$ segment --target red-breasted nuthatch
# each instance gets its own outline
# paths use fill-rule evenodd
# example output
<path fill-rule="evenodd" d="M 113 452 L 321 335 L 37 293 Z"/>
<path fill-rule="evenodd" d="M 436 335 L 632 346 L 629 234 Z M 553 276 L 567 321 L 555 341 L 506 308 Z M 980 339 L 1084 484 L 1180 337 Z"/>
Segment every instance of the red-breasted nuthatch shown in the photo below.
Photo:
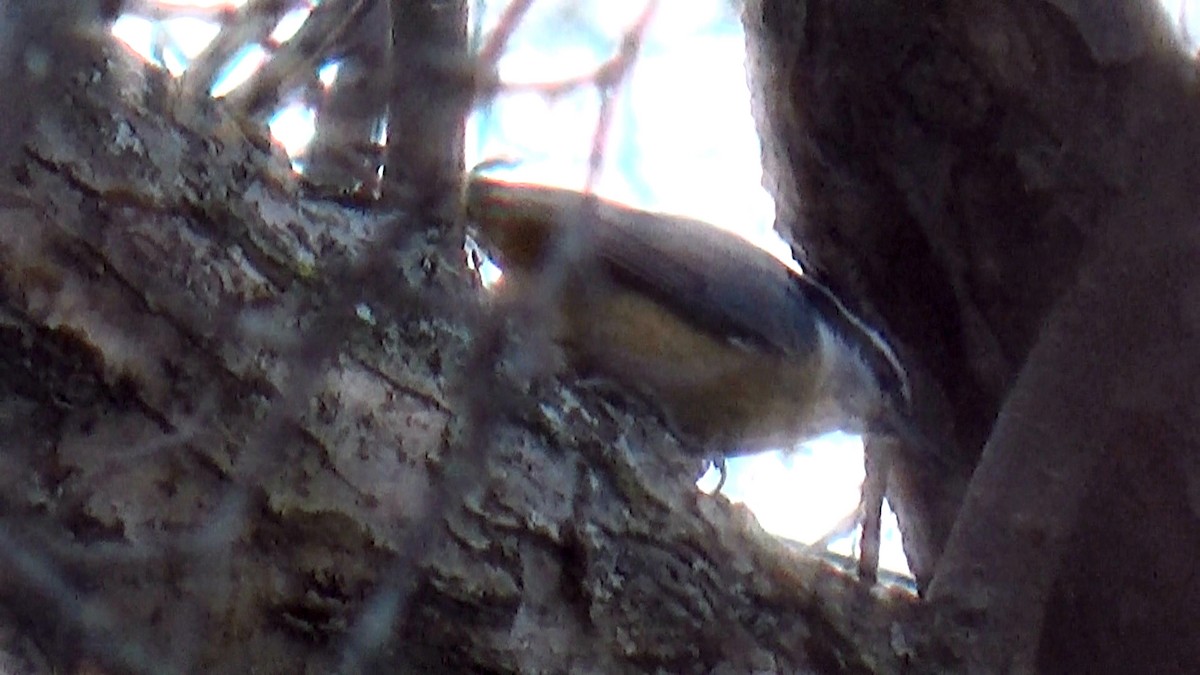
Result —
<path fill-rule="evenodd" d="M 829 290 L 737 236 L 696 220 L 630 209 L 574 191 L 509 183 L 473 176 L 466 191 L 465 208 L 504 271 L 506 283 L 521 291 L 553 274 L 561 285 L 552 299 L 554 336 L 579 368 L 596 371 L 648 396 L 661 407 L 670 426 L 697 442 L 710 460 L 790 445 L 830 431 L 877 432 L 887 408 L 908 398 L 906 375 L 888 344 L 844 306 Z M 564 256 L 555 253 L 571 246 L 572 235 L 582 255 Z"/>

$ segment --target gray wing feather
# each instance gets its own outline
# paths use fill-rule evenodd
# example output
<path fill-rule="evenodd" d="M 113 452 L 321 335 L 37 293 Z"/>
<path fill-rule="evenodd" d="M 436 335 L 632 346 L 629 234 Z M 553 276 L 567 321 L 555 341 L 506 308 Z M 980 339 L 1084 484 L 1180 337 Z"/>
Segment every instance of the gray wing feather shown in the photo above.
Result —
<path fill-rule="evenodd" d="M 716 335 L 742 340 L 773 352 L 806 356 L 818 348 L 817 323 L 821 318 L 803 290 L 804 279 L 770 255 L 733 234 L 701 222 L 677 217 L 616 209 L 600 203 L 599 214 L 604 223 L 597 236 L 597 253 L 617 281 L 630 285 Z"/>
<path fill-rule="evenodd" d="M 732 233 L 698 221 L 680 217 L 628 210 L 600 201 L 599 215 L 604 224 L 597 236 L 599 256 L 617 281 L 630 285 L 715 335 L 744 341 L 760 349 L 807 358 L 819 349 L 818 325 L 823 325 L 868 363 L 882 387 L 906 403 L 911 398 L 907 378 L 894 352 L 884 339 L 854 315 L 824 286 L 807 276 L 795 272 L 769 254 Z"/>

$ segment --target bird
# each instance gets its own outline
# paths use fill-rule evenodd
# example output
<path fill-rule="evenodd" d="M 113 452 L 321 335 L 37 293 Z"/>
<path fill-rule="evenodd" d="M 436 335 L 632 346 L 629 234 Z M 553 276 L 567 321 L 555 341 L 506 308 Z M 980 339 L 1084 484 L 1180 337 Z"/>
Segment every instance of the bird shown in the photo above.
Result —
<path fill-rule="evenodd" d="M 505 293 L 529 294 L 550 288 L 548 328 L 578 371 L 600 374 L 646 397 L 661 410 L 668 426 L 724 473 L 724 459 L 784 447 L 830 432 L 868 433 L 883 430 L 911 401 L 907 374 L 890 343 L 812 275 L 799 272 L 739 236 L 698 220 L 635 209 L 579 191 L 505 181 L 473 174 L 467 180 L 463 198 L 465 215 L 502 271 Z"/>

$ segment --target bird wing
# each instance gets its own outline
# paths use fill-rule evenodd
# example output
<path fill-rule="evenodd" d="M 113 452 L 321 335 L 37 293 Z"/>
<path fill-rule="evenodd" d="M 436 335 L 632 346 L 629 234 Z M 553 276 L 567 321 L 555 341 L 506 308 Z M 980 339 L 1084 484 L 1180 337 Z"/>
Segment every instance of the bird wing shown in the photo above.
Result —
<path fill-rule="evenodd" d="M 596 252 L 616 281 L 630 286 L 713 334 L 741 340 L 777 353 L 807 356 L 818 347 L 817 323 L 820 319 L 803 291 L 802 278 L 772 256 L 732 233 L 689 219 L 628 209 L 602 202 L 598 212 L 603 225 L 595 235 Z"/>
<path fill-rule="evenodd" d="M 597 252 L 618 282 L 628 284 L 714 334 L 749 342 L 757 347 L 788 355 L 807 357 L 819 348 L 818 325 L 822 325 L 868 363 L 881 385 L 904 401 L 910 397 L 907 380 L 896 356 L 884 339 L 847 309 L 833 293 L 810 276 L 796 272 L 766 252 L 734 234 L 697 220 L 635 210 L 601 201 L 598 211 L 602 226 L 596 236 Z"/>

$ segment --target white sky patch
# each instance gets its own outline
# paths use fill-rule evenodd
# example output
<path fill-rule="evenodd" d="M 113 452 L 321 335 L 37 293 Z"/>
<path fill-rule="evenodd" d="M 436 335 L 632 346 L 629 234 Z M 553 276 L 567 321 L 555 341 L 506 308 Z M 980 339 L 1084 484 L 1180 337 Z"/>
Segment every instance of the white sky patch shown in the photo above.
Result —
<path fill-rule="evenodd" d="M 250 79 L 259 68 L 267 59 L 266 49 L 259 45 L 252 45 L 241 50 L 217 78 L 211 92 L 212 96 L 218 98 L 222 97 Z"/>
<path fill-rule="evenodd" d="M 340 62 L 332 62 L 321 67 L 318 71 L 318 78 L 322 85 L 327 88 L 331 86 L 336 79 L 341 66 Z"/>
<path fill-rule="evenodd" d="M 305 106 L 293 103 L 278 111 L 270 120 L 268 125 L 272 134 L 283 146 L 289 156 L 295 156 L 305 149 L 315 135 L 316 119 L 313 110 Z"/>
<path fill-rule="evenodd" d="M 162 66 L 173 76 L 177 77 L 183 74 L 187 69 L 190 59 L 184 58 L 175 49 L 164 49 L 162 53 Z"/>
<path fill-rule="evenodd" d="M 818 438 L 798 446 L 795 451 L 777 451 L 728 460 L 730 474 L 722 493 L 731 500 L 743 502 L 754 511 L 763 527 L 769 531 L 797 541 L 812 542 L 827 534 L 842 518 L 856 509 L 859 502 L 858 487 L 863 479 L 863 463 L 844 461 L 847 454 L 862 456 L 862 442 L 857 436 L 835 433 Z M 715 476 L 707 475 L 699 487 L 710 490 L 715 484 Z M 846 490 L 847 485 L 857 486 L 852 490 Z"/>
<path fill-rule="evenodd" d="M 1200 3 L 1196 0 L 1159 0 L 1160 4 L 1166 12 L 1174 21 L 1184 42 L 1185 47 L 1194 51 L 1200 46 Z"/>
<path fill-rule="evenodd" d="M 599 2 L 587 2 L 579 3 L 581 13 L 585 15 L 590 25 L 596 32 L 608 35 L 620 35 L 626 27 L 633 23 L 645 8 L 646 0 L 604 0 Z M 663 6 L 671 3 L 660 3 L 660 13 Z"/>
<path fill-rule="evenodd" d="M 148 60 L 152 60 L 152 41 L 155 24 L 149 20 L 144 18 L 130 15 L 122 15 L 114 22 L 111 29 L 113 35 L 124 42 L 132 49 L 143 58 Z"/>
<path fill-rule="evenodd" d="M 547 58 L 545 51 L 535 47 L 523 46 L 505 52 L 497 64 L 498 73 L 503 81 L 521 84 L 556 82 L 591 72 L 601 65 L 605 59 L 594 50 L 579 46 L 572 47 L 568 46 L 556 51 L 553 58 Z"/>
<path fill-rule="evenodd" d="M 219 26 L 196 18 L 182 17 L 163 22 L 163 28 L 176 43 L 189 60 L 197 56 L 216 38 L 220 31 Z"/>
<path fill-rule="evenodd" d="M 308 7 L 290 11 L 282 19 L 270 35 L 270 39 L 277 43 L 285 42 L 293 37 L 300 29 L 311 13 L 312 9 Z"/>
<path fill-rule="evenodd" d="M 124 42 L 144 59 L 155 62 L 155 42 L 161 31 L 164 44 L 161 64 L 173 75 L 177 76 L 186 70 L 187 64 L 204 50 L 219 33 L 219 26 L 199 19 L 186 17 L 170 19 L 157 24 L 144 18 L 131 15 L 123 15 L 114 22 L 111 29 L 113 35 Z"/>

